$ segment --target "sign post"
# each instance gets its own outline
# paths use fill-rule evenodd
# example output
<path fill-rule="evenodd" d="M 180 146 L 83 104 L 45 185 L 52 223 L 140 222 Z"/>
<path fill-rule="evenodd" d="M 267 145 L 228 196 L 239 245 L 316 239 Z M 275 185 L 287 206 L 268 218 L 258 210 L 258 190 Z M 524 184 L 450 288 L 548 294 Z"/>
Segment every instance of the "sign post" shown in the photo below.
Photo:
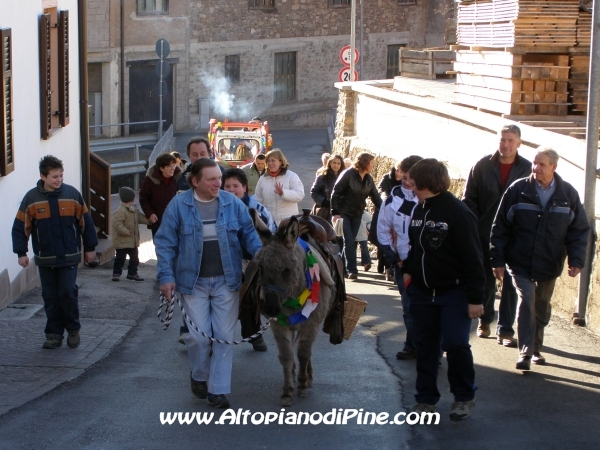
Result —
<path fill-rule="evenodd" d="M 170 51 L 170 46 L 167 40 L 161 37 L 156 44 L 156 54 L 160 57 L 160 61 L 156 65 L 155 70 L 159 78 L 159 114 L 158 137 L 159 141 L 162 138 L 163 130 L 162 109 L 163 93 L 163 85 L 164 77 L 168 76 L 170 72 L 170 66 L 164 62 Z"/>

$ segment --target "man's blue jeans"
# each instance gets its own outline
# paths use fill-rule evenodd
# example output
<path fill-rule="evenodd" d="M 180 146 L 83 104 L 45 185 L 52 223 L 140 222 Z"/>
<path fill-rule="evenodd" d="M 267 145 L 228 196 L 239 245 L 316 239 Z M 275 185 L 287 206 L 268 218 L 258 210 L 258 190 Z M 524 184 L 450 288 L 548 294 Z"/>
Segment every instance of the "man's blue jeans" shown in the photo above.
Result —
<path fill-rule="evenodd" d="M 406 339 L 404 345 L 404 350 L 408 352 L 415 353 L 416 349 L 414 335 L 414 328 L 411 313 L 410 298 L 404 287 L 404 282 L 400 267 L 396 264 L 394 267 L 395 280 L 401 296 L 401 301 L 403 313 L 403 318 L 406 330 Z"/>
<path fill-rule="evenodd" d="M 415 332 L 417 368 L 416 394 L 415 396 L 417 403 L 435 404 L 439 401 L 440 395 L 437 384 L 440 338 L 442 343 L 442 350 L 447 353 L 448 369 L 448 380 L 456 401 L 465 402 L 473 399 L 476 392 L 474 364 L 469 342 L 471 320 L 468 316 L 468 304 L 466 290 L 458 288 L 450 290 L 442 294 L 436 294 L 434 299 L 411 285 L 407 288 L 411 301 L 411 313 Z"/>
<path fill-rule="evenodd" d="M 346 261 L 346 268 L 348 273 L 358 273 L 357 264 L 357 255 L 355 239 L 361 225 L 362 215 L 357 217 L 345 215 L 344 214 L 340 216 L 343 220 L 344 246 L 344 253 Z"/>
<path fill-rule="evenodd" d="M 181 295 L 184 309 L 188 316 L 196 327 L 207 335 L 219 340 L 233 341 L 235 329 L 237 324 L 239 308 L 239 291 L 230 291 L 223 276 L 209 278 L 198 278 L 191 295 Z M 233 352 L 233 345 L 211 342 L 208 338 L 203 336 L 193 327 L 189 326 L 189 331 L 185 338 L 191 369 L 191 377 L 197 381 L 207 381 L 210 394 L 228 394 L 231 390 L 231 379 Z"/>
<path fill-rule="evenodd" d="M 71 332 L 78 331 L 81 327 L 79 319 L 78 296 L 78 286 L 76 285 L 77 271 L 77 266 L 59 268 L 45 267 L 38 267 L 41 281 L 42 294 L 47 320 L 45 331 L 47 337 L 52 338 L 63 339 L 64 331 Z"/>

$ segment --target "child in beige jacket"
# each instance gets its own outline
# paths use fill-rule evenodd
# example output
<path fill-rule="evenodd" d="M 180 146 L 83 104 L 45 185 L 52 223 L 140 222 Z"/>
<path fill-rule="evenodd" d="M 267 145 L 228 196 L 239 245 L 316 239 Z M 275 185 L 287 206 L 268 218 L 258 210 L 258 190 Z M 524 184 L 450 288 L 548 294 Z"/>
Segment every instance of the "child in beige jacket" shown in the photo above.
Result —
<path fill-rule="evenodd" d="M 149 219 L 134 206 L 135 192 L 130 187 L 122 187 L 119 191 L 119 196 L 121 201 L 121 205 L 113 215 L 112 230 L 112 234 L 113 244 L 116 250 L 116 255 L 113 267 L 112 281 L 119 281 L 127 255 L 129 255 L 129 259 L 127 279 L 137 281 L 145 281 L 138 274 L 139 259 L 138 254 L 138 248 L 140 243 L 139 224 L 150 224 L 156 222 L 155 218 Z"/>

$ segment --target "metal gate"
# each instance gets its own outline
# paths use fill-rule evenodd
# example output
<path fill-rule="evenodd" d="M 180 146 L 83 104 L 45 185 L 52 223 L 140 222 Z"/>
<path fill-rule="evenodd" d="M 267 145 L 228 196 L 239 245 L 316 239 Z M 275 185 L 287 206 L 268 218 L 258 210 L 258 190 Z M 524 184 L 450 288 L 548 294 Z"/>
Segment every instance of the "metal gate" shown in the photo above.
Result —
<path fill-rule="evenodd" d="M 159 79 L 155 72 L 155 62 L 148 62 L 148 65 L 133 65 L 129 67 L 129 84 L 130 88 L 129 103 L 129 122 L 139 122 L 157 120 L 159 119 Z M 162 116 L 165 121 L 163 125 L 163 130 L 167 130 L 173 121 L 173 70 L 171 70 L 169 75 L 164 79 L 163 90 L 163 109 Z M 139 125 L 129 125 L 129 134 L 149 132 L 156 132 L 158 128 L 158 124 L 143 124 Z"/>

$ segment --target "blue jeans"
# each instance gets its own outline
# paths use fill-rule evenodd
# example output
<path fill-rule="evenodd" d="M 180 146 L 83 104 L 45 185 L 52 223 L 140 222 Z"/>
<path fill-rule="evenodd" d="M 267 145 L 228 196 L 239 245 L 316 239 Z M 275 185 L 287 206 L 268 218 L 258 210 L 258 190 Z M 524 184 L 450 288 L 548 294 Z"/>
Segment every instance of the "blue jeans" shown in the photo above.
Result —
<path fill-rule="evenodd" d="M 138 274 L 139 259 L 138 252 L 138 248 L 137 247 L 133 248 L 126 248 L 116 249 L 116 256 L 114 261 L 113 270 L 113 274 L 120 275 L 122 274 L 122 270 L 126 260 L 127 254 L 130 257 L 128 265 L 128 276 L 134 276 Z"/>
<path fill-rule="evenodd" d="M 358 273 L 357 264 L 356 246 L 355 239 L 361 224 L 362 216 L 355 217 L 342 214 L 341 217 L 343 219 L 344 247 L 344 253 L 346 261 L 346 268 L 348 273 Z"/>
<path fill-rule="evenodd" d="M 395 278 L 401 297 L 401 301 L 403 313 L 403 318 L 406 330 L 406 339 L 404 345 L 404 350 L 410 352 L 415 353 L 416 349 L 414 335 L 414 327 L 411 314 L 410 298 L 404 287 L 403 277 L 399 266 L 395 264 L 394 269 Z"/>
<path fill-rule="evenodd" d="M 361 252 L 361 265 L 371 264 L 371 258 L 369 252 L 368 245 L 368 241 L 358 241 L 359 246 L 360 244 Z"/>
<path fill-rule="evenodd" d="M 64 331 L 71 332 L 78 331 L 81 327 L 79 319 L 78 296 L 78 287 L 76 284 L 77 270 L 77 266 L 58 268 L 38 267 L 40 276 L 42 292 L 42 297 L 44 301 L 44 307 L 47 318 L 45 333 L 48 338 L 52 338 L 63 339 Z"/>
<path fill-rule="evenodd" d="M 191 295 L 181 295 L 184 309 L 194 325 L 206 334 L 214 338 L 226 341 L 233 341 L 239 310 L 239 291 L 230 291 L 223 276 L 207 278 L 198 278 Z M 233 352 L 233 345 L 213 343 L 190 326 L 185 341 L 189 357 L 191 369 L 191 376 L 195 381 L 207 381 L 209 392 L 213 394 L 228 394 L 231 390 L 231 379 Z"/>
<path fill-rule="evenodd" d="M 476 392 L 474 364 L 469 342 L 471 320 L 468 316 L 468 304 L 466 291 L 462 289 L 453 289 L 442 294 L 436 294 L 435 299 L 423 293 L 410 284 L 408 290 L 411 300 L 410 308 L 415 332 L 417 368 L 416 394 L 415 396 L 417 403 L 435 404 L 439 401 L 440 395 L 437 386 L 437 381 L 440 339 L 442 343 L 442 350 L 447 353 L 448 369 L 448 380 L 456 401 L 466 402 L 473 399 Z"/>

